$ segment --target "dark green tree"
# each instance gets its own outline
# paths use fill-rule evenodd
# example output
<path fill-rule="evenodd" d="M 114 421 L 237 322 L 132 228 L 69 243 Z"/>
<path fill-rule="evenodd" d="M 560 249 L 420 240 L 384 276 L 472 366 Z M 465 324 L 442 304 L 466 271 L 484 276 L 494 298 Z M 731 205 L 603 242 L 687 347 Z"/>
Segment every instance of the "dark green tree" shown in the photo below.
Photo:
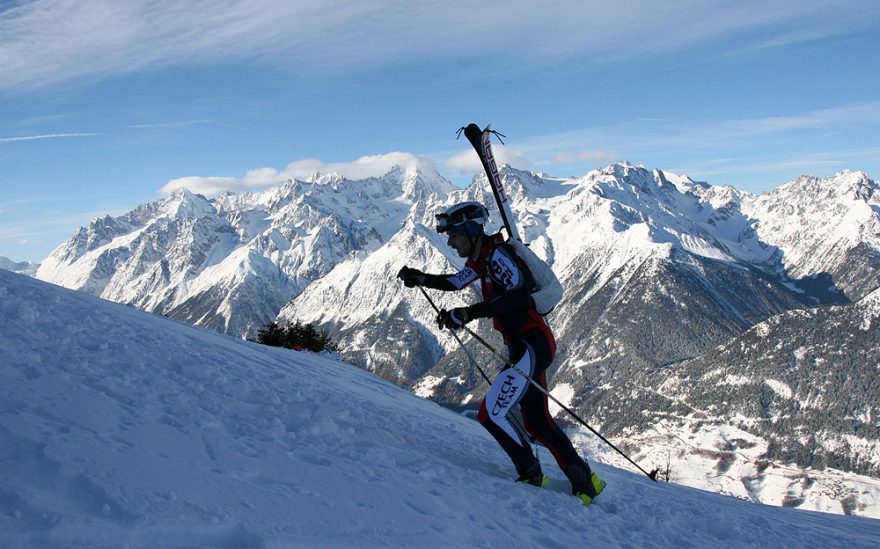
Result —
<path fill-rule="evenodd" d="M 257 332 L 257 342 L 266 345 L 279 347 L 283 347 L 286 336 L 286 329 L 282 327 L 276 322 L 272 321 Z"/>
<path fill-rule="evenodd" d="M 283 327 L 273 320 L 257 333 L 257 342 L 267 345 L 287 348 L 297 350 L 309 350 L 315 352 L 319 352 L 324 350 L 339 351 L 338 345 L 327 335 L 318 329 L 312 324 L 303 324 L 297 320 L 291 325 Z"/>

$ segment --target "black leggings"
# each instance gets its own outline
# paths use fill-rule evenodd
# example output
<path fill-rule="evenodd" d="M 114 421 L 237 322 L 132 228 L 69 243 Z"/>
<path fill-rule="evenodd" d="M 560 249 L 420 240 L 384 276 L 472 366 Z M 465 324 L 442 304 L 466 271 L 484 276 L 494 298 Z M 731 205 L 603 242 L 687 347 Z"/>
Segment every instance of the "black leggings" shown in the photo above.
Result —
<path fill-rule="evenodd" d="M 526 430 L 538 441 L 549 449 L 564 473 L 572 463 L 586 464 L 577 453 L 568 437 L 556 423 L 549 411 L 547 396 L 512 368 L 507 366 L 494 380 L 479 410 L 478 420 L 498 442 L 511 459 L 519 473 L 523 472 L 536 461 L 530 445 L 508 419 L 518 403 L 522 412 Z M 546 371 L 555 356 L 555 345 L 550 335 L 537 328 L 526 332 L 509 345 L 510 359 L 522 373 L 526 374 L 543 388 L 547 390 Z"/>

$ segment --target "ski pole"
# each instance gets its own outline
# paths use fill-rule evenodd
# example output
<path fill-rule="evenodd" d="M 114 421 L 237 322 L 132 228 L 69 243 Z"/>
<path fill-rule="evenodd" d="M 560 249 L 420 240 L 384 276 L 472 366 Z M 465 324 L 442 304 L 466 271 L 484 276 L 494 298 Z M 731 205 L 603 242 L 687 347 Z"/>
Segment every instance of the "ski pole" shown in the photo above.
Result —
<path fill-rule="evenodd" d="M 586 428 L 620 454 L 640 471 L 653 481 L 657 481 L 656 477 L 658 472 L 658 468 L 649 473 L 636 463 L 627 455 L 582 419 L 573 411 L 563 404 L 548 391 L 530 377 L 526 375 L 513 363 L 507 358 L 500 354 L 494 347 L 473 331 L 466 326 L 462 327 L 476 340 L 501 359 L 504 363 L 522 376 Z M 419 288 L 437 312 L 439 313 L 439 310 L 425 290 L 421 287 Z M 455 332 L 452 333 L 463 347 L 463 344 Z"/>
<path fill-rule="evenodd" d="M 480 366 L 454 330 L 450 330 L 452 334 L 461 347 L 465 352 L 473 365 L 483 377 L 490 386 L 491 384 L 491 380 Z M 423 287 L 419 286 L 419 289 L 437 313 L 441 313 L 439 309 L 431 298 L 424 289 Z"/>

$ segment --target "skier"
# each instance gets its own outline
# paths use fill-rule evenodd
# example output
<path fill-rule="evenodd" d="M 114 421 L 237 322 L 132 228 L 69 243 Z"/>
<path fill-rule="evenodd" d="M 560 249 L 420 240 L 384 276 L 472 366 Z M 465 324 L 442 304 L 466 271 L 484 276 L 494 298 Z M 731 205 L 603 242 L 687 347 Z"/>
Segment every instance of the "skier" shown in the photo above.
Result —
<path fill-rule="evenodd" d="M 444 291 L 458 291 L 477 280 L 481 281 L 483 301 L 469 306 L 440 311 L 437 320 L 439 328 L 459 329 L 473 319 L 492 317 L 495 329 L 502 334 L 509 351 L 510 362 L 542 387 L 547 388 L 546 371 L 556 354 L 555 340 L 544 318 L 536 312 L 530 296 L 529 272 L 510 244 L 506 243 L 500 233 L 486 235 L 484 225 L 488 220 L 488 211 L 479 202 L 464 202 L 453 206 L 437 216 L 437 232 L 448 234 L 448 244 L 463 258 L 467 258 L 464 268 L 456 274 L 427 274 L 417 269 L 403 267 L 397 275 L 407 287 L 422 286 Z M 572 493 L 588 506 L 606 485 L 577 453 L 569 439 L 549 413 L 547 396 L 535 388 L 513 368 L 505 367 L 492 383 L 479 409 L 478 420 L 498 442 L 511 459 L 519 476 L 517 481 L 536 486 L 546 486 L 547 481 L 529 443 L 507 417 L 519 403 L 525 422 L 525 429 L 551 451 L 559 466 L 572 483 Z"/>

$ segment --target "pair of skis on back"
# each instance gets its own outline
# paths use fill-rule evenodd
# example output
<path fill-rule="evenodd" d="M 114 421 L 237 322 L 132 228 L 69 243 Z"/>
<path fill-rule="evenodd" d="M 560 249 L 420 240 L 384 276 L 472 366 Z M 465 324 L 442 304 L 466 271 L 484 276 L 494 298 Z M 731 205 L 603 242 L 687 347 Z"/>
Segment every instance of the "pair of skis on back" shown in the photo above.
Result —
<path fill-rule="evenodd" d="M 502 136 L 488 127 L 481 131 L 476 124 L 472 123 L 459 130 L 459 135 L 463 132 L 478 154 L 487 176 L 503 222 L 508 235 L 508 242 L 513 248 L 528 270 L 532 285 L 530 293 L 536 309 L 541 315 L 549 314 L 562 298 L 563 288 L 555 274 L 548 264 L 537 256 L 521 239 L 510 208 L 510 204 L 497 168 L 491 146 L 491 135 Z"/>

